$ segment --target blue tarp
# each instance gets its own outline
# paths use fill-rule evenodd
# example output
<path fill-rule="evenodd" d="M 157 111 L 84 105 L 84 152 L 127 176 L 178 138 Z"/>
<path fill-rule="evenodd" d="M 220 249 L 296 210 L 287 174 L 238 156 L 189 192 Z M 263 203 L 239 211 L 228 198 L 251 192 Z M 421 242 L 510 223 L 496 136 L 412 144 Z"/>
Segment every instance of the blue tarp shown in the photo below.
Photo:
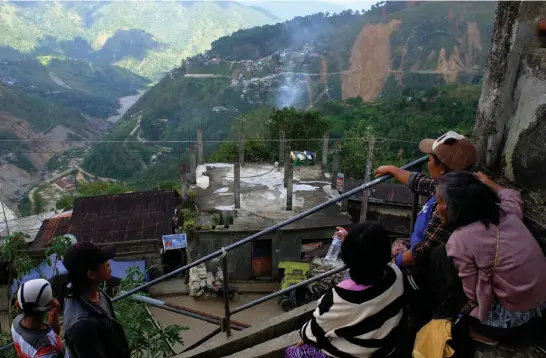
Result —
<path fill-rule="evenodd" d="M 10 297 L 13 297 L 20 284 L 24 283 L 30 280 L 40 278 L 44 278 L 50 281 L 56 276 L 61 276 L 67 274 L 67 270 L 62 263 L 62 259 L 56 260 L 56 256 L 54 253 L 50 258 L 51 265 L 45 260 L 28 274 L 23 277 L 22 280 L 17 280 L 10 286 Z M 145 281 L 149 282 L 149 275 L 146 271 L 144 260 L 130 261 L 118 261 L 110 260 L 110 266 L 112 270 L 112 278 L 121 280 L 127 276 L 126 271 L 132 266 L 137 266 L 141 272 L 145 273 Z"/>

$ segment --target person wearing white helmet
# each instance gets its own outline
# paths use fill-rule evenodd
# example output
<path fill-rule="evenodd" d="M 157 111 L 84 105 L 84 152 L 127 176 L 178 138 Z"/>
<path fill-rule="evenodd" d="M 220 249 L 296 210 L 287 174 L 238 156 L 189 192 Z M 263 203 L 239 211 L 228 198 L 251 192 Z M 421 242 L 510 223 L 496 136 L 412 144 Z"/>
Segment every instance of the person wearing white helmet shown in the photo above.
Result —
<path fill-rule="evenodd" d="M 64 348 L 59 336 L 60 332 L 59 316 L 60 306 L 59 302 L 54 298 L 50 283 L 44 279 L 34 279 L 26 282 L 21 285 L 17 293 L 17 307 L 21 309 L 23 313 L 17 316 L 12 324 L 11 331 L 15 349 L 19 357 L 24 358 L 59 358 L 64 357 Z M 44 314 L 48 312 L 48 322 L 44 324 Z"/>

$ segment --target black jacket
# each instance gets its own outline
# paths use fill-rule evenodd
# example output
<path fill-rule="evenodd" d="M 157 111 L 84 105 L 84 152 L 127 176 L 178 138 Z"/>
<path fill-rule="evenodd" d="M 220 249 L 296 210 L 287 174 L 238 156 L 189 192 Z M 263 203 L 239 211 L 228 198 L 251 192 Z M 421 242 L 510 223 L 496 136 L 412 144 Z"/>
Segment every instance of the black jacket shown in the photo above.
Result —
<path fill-rule="evenodd" d="M 64 335 L 66 346 L 70 354 L 70 358 L 130 358 L 130 350 L 122 327 L 118 321 L 108 313 L 83 297 L 72 296 L 65 299 L 64 317 L 65 331 Z M 103 296 L 107 301 L 113 313 L 114 311 L 111 301 L 104 293 Z"/>

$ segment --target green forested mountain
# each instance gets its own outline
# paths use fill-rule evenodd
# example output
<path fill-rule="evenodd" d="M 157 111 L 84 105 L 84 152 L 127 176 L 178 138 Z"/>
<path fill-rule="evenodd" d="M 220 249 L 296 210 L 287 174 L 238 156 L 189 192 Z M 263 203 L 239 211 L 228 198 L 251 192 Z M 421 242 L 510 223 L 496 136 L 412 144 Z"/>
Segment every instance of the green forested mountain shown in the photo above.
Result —
<path fill-rule="evenodd" d="M 186 57 L 207 50 L 212 41 L 240 29 L 274 22 L 278 19 L 266 11 L 232 2 L 174 1 L 48 1 L 0 2 L 0 45 L 14 49 L 27 55 L 40 56 L 64 56 L 100 64 L 116 65 L 152 79 L 156 78 L 177 65 Z"/>
<path fill-rule="evenodd" d="M 102 145 L 95 146 L 83 166 L 100 174 L 124 179 L 137 178 L 144 174 L 157 179 L 153 168 L 180 160 L 180 145 L 152 143 L 146 141 L 170 141 L 194 139 L 197 126 L 202 126 L 205 140 L 214 141 L 233 137 L 231 127 L 234 118 L 260 116 L 268 119 L 271 108 L 294 107 L 299 110 L 320 110 L 323 116 L 331 116 L 332 105 L 346 118 L 348 108 L 358 107 L 354 115 L 363 115 L 374 106 L 382 107 L 381 114 L 374 116 L 375 120 L 386 121 L 387 114 L 394 117 L 399 109 L 402 123 L 389 123 L 403 129 L 404 120 L 411 121 L 411 127 L 421 128 L 419 135 L 465 123 L 472 115 L 489 48 L 495 5 L 491 2 L 382 2 L 364 13 L 348 11 L 332 16 L 322 14 L 300 17 L 281 24 L 262 26 L 236 32 L 213 42 L 211 50 L 190 58 L 166 76 L 136 103 L 108 137 L 115 140 L 138 139 L 139 143 L 131 143 L 131 148 L 119 149 L 127 159 L 127 171 L 118 157 L 114 164 L 103 154 L 112 149 Z M 446 103 L 461 92 L 458 87 L 467 88 L 465 99 L 452 102 L 463 106 L 464 117 L 444 119 L 438 117 L 457 112 Z M 334 121 L 334 129 L 339 136 L 357 127 L 357 121 L 342 124 Z M 426 115 L 428 100 L 437 101 L 438 112 L 434 116 Z M 218 150 L 218 145 L 211 144 L 205 148 L 209 155 Z M 384 135 L 390 132 L 387 125 L 377 130 Z M 424 129 L 432 119 L 435 124 L 429 132 Z M 402 106 L 408 100 L 411 106 Z"/>
<path fill-rule="evenodd" d="M 57 105 L 79 110 L 80 112 L 93 117 L 102 118 L 117 114 L 117 110 L 119 106 L 118 97 L 127 96 L 135 94 L 137 90 L 145 88 L 149 81 L 124 69 L 106 65 L 99 65 L 84 61 L 62 57 L 40 56 L 34 58 L 25 56 L 10 59 L 0 60 L 0 82 L 7 86 L 20 89 L 27 93 L 35 94 L 43 99 L 52 101 Z"/>

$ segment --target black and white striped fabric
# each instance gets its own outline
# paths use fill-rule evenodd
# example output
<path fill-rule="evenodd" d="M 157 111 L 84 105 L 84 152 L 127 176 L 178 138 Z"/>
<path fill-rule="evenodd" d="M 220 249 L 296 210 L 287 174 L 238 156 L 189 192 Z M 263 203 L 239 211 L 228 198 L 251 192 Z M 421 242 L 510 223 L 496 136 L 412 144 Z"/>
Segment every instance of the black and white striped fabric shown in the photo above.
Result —
<path fill-rule="evenodd" d="M 392 356 L 404 328 L 401 324 L 403 313 L 403 275 L 396 265 L 389 264 L 384 278 L 376 284 L 362 291 L 350 291 L 337 286 L 333 288 L 321 298 L 311 320 L 301 327 L 300 336 L 304 342 L 320 347 L 325 354 L 338 358 L 353 357 L 387 357 Z"/>

